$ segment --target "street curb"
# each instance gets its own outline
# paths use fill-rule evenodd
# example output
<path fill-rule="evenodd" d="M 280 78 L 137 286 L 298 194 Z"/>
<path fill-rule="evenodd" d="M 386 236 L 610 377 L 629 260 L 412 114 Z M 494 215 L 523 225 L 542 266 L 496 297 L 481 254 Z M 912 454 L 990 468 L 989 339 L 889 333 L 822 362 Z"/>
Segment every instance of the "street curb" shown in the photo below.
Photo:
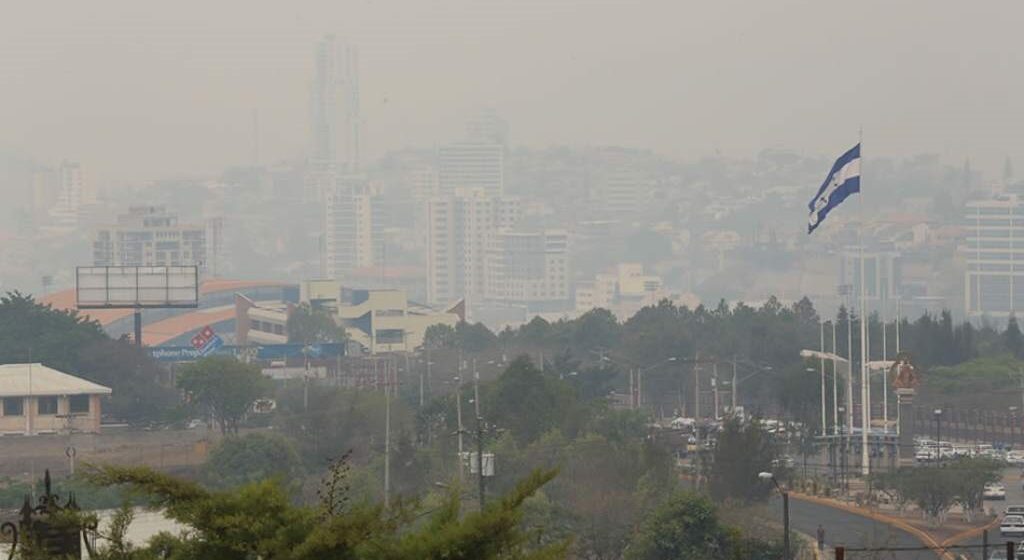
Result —
<path fill-rule="evenodd" d="M 942 546 L 946 547 L 954 545 L 962 541 L 976 536 L 999 525 L 1000 520 L 997 514 L 991 522 L 981 527 L 972 528 L 950 537 L 943 541 Z"/>
<path fill-rule="evenodd" d="M 910 534 L 917 538 L 924 545 L 933 548 L 938 557 L 945 560 L 955 560 L 954 556 L 942 549 L 942 545 L 927 533 L 899 519 L 883 514 L 820 497 L 791 492 L 791 496 L 796 499 L 838 509 L 890 525 Z"/>

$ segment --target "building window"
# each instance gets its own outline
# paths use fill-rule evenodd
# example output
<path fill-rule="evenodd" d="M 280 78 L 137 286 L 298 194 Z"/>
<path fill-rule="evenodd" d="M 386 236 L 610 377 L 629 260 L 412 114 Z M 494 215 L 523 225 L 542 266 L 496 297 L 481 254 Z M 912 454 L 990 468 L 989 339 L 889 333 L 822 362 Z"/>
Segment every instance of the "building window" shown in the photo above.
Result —
<path fill-rule="evenodd" d="M 88 414 L 90 411 L 90 395 L 73 395 L 69 397 L 69 412 L 73 414 Z"/>
<path fill-rule="evenodd" d="M 38 415 L 56 415 L 58 407 L 58 397 L 40 397 L 38 400 Z"/>
<path fill-rule="evenodd" d="M 23 406 L 24 400 L 20 397 L 8 397 L 2 399 L 3 411 L 2 409 L 3 416 L 9 416 L 11 417 L 23 415 Z"/>

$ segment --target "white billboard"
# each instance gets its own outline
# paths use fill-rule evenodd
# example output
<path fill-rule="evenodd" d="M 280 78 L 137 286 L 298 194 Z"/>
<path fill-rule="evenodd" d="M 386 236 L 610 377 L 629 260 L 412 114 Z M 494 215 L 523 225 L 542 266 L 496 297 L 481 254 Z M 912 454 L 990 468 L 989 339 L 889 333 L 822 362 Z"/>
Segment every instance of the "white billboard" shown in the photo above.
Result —
<path fill-rule="evenodd" d="M 78 309 L 101 308 L 165 308 L 182 307 L 193 308 L 198 306 L 198 268 L 194 266 L 165 266 L 149 267 L 120 266 L 116 267 L 78 267 L 76 273 L 76 296 Z"/>

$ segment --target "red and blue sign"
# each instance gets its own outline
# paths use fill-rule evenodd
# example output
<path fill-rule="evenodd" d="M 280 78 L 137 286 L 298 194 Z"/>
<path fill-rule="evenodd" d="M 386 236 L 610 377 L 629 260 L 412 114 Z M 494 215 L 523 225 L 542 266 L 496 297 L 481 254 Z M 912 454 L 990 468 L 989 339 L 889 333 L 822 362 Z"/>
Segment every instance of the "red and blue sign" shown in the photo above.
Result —
<path fill-rule="evenodd" d="M 193 348 L 198 352 L 200 356 L 207 356 L 223 346 L 223 341 L 210 326 L 206 326 L 198 333 L 190 341 Z"/>

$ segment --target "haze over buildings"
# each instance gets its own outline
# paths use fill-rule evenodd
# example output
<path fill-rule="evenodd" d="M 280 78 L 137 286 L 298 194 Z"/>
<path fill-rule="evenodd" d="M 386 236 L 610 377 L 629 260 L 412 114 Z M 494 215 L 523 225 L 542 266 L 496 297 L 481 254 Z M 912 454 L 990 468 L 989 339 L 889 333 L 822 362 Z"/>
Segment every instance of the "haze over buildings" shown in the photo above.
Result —
<path fill-rule="evenodd" d="M 10 85 L 0 106 L 0 195 L 5 196 L 0 227 L 0 287 L 37 291 L 68 287 L 76 264 L 202 264 L 205 276 L 292 283 L 330 278 L 345 289 L 401 289 L 411 301 L 442 309 L 464 300 L 468 317 L 496 328 L 542 317 L 572 317 L 598 305 L 622 318 L 663 298 L 689 305 L 810 297 L 830 314 L 860 282 L 857 216 L 844 208 L 811 240 L 803 233 L 807 198 L 821 180 L 830 155 L 851 145 L 864 128 L 865 273 L 871 307 L 885 312 L 951 308 L 959 315 L 1006 317 L 1017 308 L 1014 285 L 1011 200 L 1021 189 L 1012 167 L 1023 151 L 1024 101 L 1000 93 L 1019 89 L 1021 75 L 1002 70 L 1018 62 L 1012 14 L 1024 15 L 1019 4 L 1004 2 L 978 7 L 943 1 L 921 10 L 886 5 L 884 23 L 871 18 L 869 4 L 836 27 L 832 9 L 787 1 L 768 7 L 753 1 L 693 8 L 660 1 L 640 7 L 625 3 L 522 2 L 496 9 L 458 0 L 395 9 L 377 5 L 248 6 L 243 19 L 224 6 L 204 6 L 204 24 L 192 25 L 189 4 L 145 10 L 118 0 L 87 9 L 72 5 L 37 24 L 34 5 L 0 25 L 0 64 Z M 838 68 L 857 78 L 820 88 L 821 68 Z M 906 48 L 915 36 L 929 48 Z"/>

